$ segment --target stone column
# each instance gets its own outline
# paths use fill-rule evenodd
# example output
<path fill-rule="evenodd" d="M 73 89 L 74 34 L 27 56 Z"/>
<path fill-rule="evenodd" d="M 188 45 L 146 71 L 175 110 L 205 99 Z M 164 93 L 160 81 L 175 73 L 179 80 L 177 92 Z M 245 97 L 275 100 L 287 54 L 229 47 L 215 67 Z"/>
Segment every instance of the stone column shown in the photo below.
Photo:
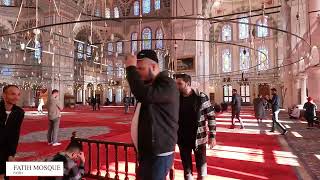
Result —
<path fill-rule="evenodd" d="M 301 95 L 301 101 L 300 101 L 302 105 L 306 102 L 307 94 L 307 76 L 303 75 L 300 79 Z"/>
<path fill-rule="evenodd" d="M 319 93 L 320 87 L 320 78 L 319 80 L 320 74 L 320 68 L 313 68 L 315 69 L 310 69 L 308 72 L 307 86 L 308 88 L 308 96 L 313 98 L 315 103 L 316 103 L 319 108 L 320 106 L 320 97 Z"/>

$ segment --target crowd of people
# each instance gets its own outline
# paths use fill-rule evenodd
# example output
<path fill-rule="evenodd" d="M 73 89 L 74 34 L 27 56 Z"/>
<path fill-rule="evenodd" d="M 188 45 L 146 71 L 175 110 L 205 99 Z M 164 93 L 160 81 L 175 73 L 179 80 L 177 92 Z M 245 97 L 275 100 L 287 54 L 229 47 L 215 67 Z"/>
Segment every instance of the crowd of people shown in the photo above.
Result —
<path fill-rule="evenodd" d="M 131 91 L 137 101 L 131 125 L 131 134 L 133 143 L 138 153 L 139 168 L 137 174 L 140 180 L 164 180 L 173 164 L 176 143 L 179 147 L 185 179 L 189 180 L 193 179 L 192 158 L 192 151 L 196 162 L 197 179 L 202 180 L 207 174 L 206 148 L 207 144 L 212 149 L 216 144 L 216 131 L 215 110 L 206 94 L 191 87 L 191 76 L 186 74 L 175 74 L 174 79 L 169 77 L 167 72 L 160 72 L 157 55 L 154 50 L 143 50 L 136 56 L 128 55 L 125 62 L 127 78 Z M 5 161 L 14 161 L 18 143 L 21 125 L 24 118 L 24 110 L 16 105 L 20 98 L 20 89 L 14 85 L 8 85 L 3 90 L 3 100 L 0 104 L 0 180 L 9 178 L 5 176 Z M 53 156 L 49 161 L 61 161 L 65 164 L 64 179 L 81 179 L 84 173 L 85 155 L 84 156 L 82 144 L 71 141 L 66 150 Z M 276 88 L 272 88 L 272 98 L 259 96 L 253 100 L 255 116 L 259 123 L 266 118 L 266 110 L 270 105 L 272 113 L 272 123 L 271 132 L 275 132 L 276 126 L 281 129 L 284 136 L 288 130 L 279 122 L 280 100 Z M 50 146 L 60 146 L 58 138 L 62 107 L 59 101 L 59 90 L 52 90 L 48 105 L 48 128 L 47 139 Z M 235 118 L 239 121 L 241 129 L 245 128 L 241 116 L 241 97 L 234 88 L 232 92 L 231 111 L 231 127 L 235 127 Z M 312 127 L 317 107 L 310 96 L 304 106 L 304 116 L 308 123 L 308 127 Z M 132 98 L 127 97 L 124 99 L 125 113 L 128 113 Z M 93 97 L 90 101 L 95 112 L 97 103 L 99 108 L 100 100 Z M 291 114 L 292 119 L 299 117 L 298 110 L 293 110 Z M 227 111 L 228 104 L 224 103 L 221 107 L 221 111 Z M 42 113 L 42 108 L 37 110 Z"/>

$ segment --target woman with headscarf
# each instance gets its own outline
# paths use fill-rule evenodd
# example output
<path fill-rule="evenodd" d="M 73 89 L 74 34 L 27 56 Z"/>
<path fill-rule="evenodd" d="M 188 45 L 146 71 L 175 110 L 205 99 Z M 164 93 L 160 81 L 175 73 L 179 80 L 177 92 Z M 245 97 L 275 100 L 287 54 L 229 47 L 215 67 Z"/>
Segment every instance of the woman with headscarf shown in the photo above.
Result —
<path fill-rule="evenodd" d="M 316 115 L 317 106 L 316 105 L 313 101 L 314 100 L 310 97 L 307 98 L 308 102 L 305 103 L 303 109 L 305 110 L 304 115 L 304 116 L 308 123 L 308 129 L 312 128 L 314 123 L 314 119 Z"/>

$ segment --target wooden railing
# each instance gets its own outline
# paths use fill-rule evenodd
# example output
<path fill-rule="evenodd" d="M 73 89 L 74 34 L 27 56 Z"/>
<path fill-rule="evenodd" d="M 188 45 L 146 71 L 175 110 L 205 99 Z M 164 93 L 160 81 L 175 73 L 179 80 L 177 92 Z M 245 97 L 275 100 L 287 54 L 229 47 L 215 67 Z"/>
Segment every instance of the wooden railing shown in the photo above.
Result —
<path fill-rule="evenodd" d="M 72 133 L 71 141 L 77 141 L 81 143 L 85 148 L 87 144 L 87 153 L 85 153 L 86 163 L 85 173 L 85 177 L 97 179 L 120 180 L 120 173 L 124 175 L 124 180 L 129 180 L 129 162 L 128 158 L 129 150 L 134 153 L 134 163 L 135 165 L 134 174 L 131 173 L 131 176 L 134 176 L 137 180 L 137 170 L 138 166 L 137 153 L 133 144 L 117 142 L 112 142 L 80 138 L 76 137 L 76 132 Z M 119 150 L 123 148 L 124 150 L 124 159 L 125 167 L 124 172 L 119 172 Z M 104 171 L 101 167 L 101 161 L 102 163 L 101 155 L 105 156 L 105 174 L 103 175 L 102 171 Z M 113 176 L 110 175 L 110 170 L 109 166 L 110 162 L 115 162 L 114 172 L 111 172 L 115 175 Z M 169 174 L 169 179 L 174 180 L 174 167 L 171 167 Z M 114 159 L 109 159 L 109 153 L 110 149 L 114 149 Z M 96 158 L 91 158 L 94 153 L 96 154 Z M 99 147 L 105 147 L 103 152 Z M 96 173 L 93 168 L 94 164 L 96 167 Z M 95 152 L 92 148 L 96 147 Z"/>

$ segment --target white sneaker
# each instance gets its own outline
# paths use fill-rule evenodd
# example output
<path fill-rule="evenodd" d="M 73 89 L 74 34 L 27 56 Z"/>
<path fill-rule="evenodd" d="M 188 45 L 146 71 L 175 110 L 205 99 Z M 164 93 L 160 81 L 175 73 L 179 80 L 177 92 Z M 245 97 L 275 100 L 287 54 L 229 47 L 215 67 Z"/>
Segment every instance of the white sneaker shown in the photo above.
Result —
<path fill-rule="evenodd" d="M 52 146 L 57 146 L 61 145 L 61 143 L 53 143 Z"/>

